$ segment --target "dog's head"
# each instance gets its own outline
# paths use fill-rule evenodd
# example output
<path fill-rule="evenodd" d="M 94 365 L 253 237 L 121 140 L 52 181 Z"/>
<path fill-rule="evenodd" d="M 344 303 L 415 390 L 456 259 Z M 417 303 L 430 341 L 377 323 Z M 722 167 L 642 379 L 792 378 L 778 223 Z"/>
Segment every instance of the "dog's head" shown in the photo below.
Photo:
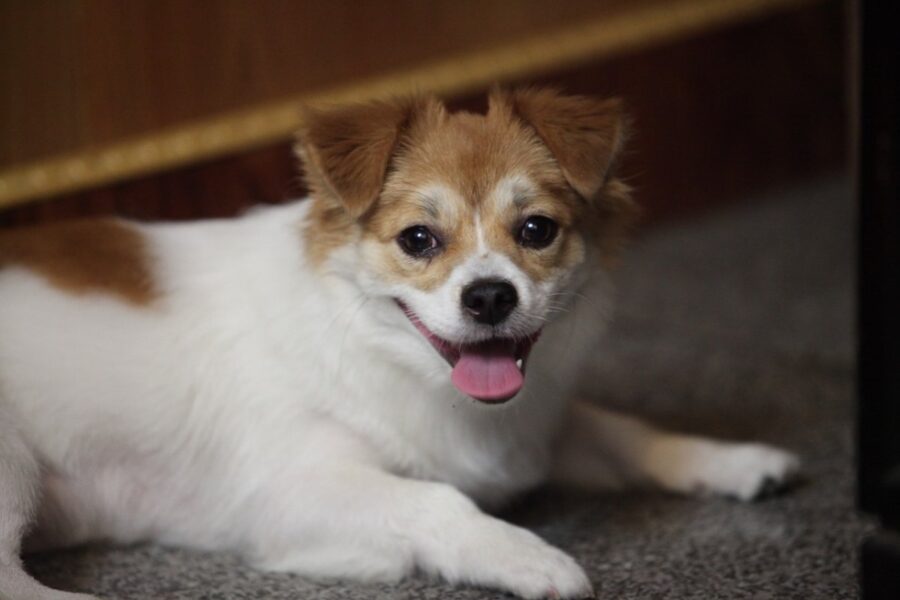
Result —
<path fill-rule="evenodd" d="M 565 302 L 585 270 L 582 265 L 606 255 L 632 208 L 624 185 L 612 175 L 626 133 L 620 102 L 562 95 L 552 90 L 493 91 L 487 114 L 449 113 L 434 97 L 416 97 L 307 113 L 298 148 L 314 200 L 306 247 L 313 261 L 325 262 L 333 251 L 350 246 L 358 252 L 361 266 L 357 279 L 367 294 L 393 298 L 418 331 L 452 367 L 451 381 L 462 392 L 481 401 L 498 402 L 514 396 L 523 385 L 525 363 L 545 324 Z"/>

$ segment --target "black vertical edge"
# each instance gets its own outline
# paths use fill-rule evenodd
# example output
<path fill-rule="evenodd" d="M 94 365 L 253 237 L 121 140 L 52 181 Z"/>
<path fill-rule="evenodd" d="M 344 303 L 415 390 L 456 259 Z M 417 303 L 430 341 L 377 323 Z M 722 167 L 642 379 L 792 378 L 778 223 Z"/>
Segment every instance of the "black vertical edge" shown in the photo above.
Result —
<path fill-rule="evenodd" d="M 859 350 L 858 361 L 858 450 L 859 504 L 862 509 L 879 515 L 886 524 L 900 529 L 900 509 L 896 487 L 900 481 L 900 335 L 900 199 L 900 162 L 898 120 L 900 104 L 900 23 L 894 3 L 874 0 L 862 0 L 860 20 L 861 30 L 860 100 L 858 165 L 859 223 L 858 287 L 859 291 L 858 314 Z"/>
<path fill-rule="evenodd" d="M 864 542 L 861 549 L 861 567 L 860 580 L 863 600 L 897 600 L 900 596 L 900 539 L 900 535 L 893 532 L 881 531 L 867 538 Z"/>
<path fill-rule="evenodd" d="M 859 217 L 858 260 L 858 408 L 857 431 L 858 498 L 860 508 L 876 516 L 883 527 L 863 542 L 861 551 L 860 583 L 863 600 L 900 600 L 900 209 L 900 121 L 900 30 L 895 3 L 878 0 L 857 0 L 852 4 L 857 48 L 856 62 L 858 146 L 856 150 Z"/>

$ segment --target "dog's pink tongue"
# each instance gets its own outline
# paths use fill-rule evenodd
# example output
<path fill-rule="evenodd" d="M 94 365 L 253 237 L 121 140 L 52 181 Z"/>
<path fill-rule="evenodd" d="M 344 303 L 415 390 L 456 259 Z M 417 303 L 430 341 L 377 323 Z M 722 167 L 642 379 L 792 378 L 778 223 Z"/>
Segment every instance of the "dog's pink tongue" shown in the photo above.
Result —
<path fill-rule="evenodd" d="M 509 399 L 520 390 L 524 382 L 522 371 L 516 366 L 515 343 L 510 340 L 497 340 L 474 346 L 463 348 L 451 374 L 451 381 L 460 391 L 476 399 L 487 402 L 499 402 Z"/>

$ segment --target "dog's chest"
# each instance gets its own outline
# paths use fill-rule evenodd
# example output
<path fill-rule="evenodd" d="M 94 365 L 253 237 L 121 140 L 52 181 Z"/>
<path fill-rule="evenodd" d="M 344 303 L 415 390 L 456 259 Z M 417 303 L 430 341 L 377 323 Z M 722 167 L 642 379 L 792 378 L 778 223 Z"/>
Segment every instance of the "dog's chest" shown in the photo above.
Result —
<path fill-rule="evenodd" d="M 449 368 L 427 343 L 396 329 L 397 324 L 381 319 L 377 308 L 371 305 L 338 328 L 344 333 L 338 338 L 322 334 L 313 362 L 295 360 L 294 364 L 317 365 L 304 375 L 320 382 L 317 394 L 306 398 L 352 434 L 362 439 L 382 466 L 401 474 L 449 483 L 475 499 L 492 505 L 543 482 L 550 464 L 552 448 L 569 403 L 578 363 L 569 352 L 559 352 L 560 345 L 570 351 L 575 343 L 569 326 L 560 332 L 547 331 L 533 355 L 523 391 L 512 401 L 494 407 L 461 395 L 449 382 Z M 397 310 L 389 304 L 384 311 Z"/>
<path fill-rule="evenodd" d="M 328 413 L 350 434 L 362 438 L 382 466 L 399 474 L 449 483 L 480 502 L 497 504 L 542 482 L 549 466 L 550 454 L 566 404 L 563 390 L 552 390 L 546 385 L 528 385 L 519 398 L 503 406 L 487 406 L 469 398 L 464 398 L 449 385 L 433 385 L 400 366 L 370 353 L 355 358 L 368 363 L 365 371 L 358 371 L 353 378 L 343 378 L 339 386 L 329 391 L 327 405 Z M 350 360 L 353 353 L 345 353 L 344 360 Z"/>

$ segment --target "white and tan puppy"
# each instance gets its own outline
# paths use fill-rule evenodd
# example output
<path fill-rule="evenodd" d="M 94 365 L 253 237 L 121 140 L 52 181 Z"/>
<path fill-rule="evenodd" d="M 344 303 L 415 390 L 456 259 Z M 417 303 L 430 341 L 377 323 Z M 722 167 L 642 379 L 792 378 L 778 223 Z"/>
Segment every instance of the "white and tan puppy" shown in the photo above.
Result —
<path fill-rule="evenodd" d="M 229 220 L 149 225 L 113 220 L 70 222 L 0 235 L 0 598 L 16 600 L 77 597 L 43 587 L 22 571 L 20 553 L 102 539 L 126 543 L 140 540 L 239 553 L 256 566 L 314 577 L 393 581 L 419 570 L 453 582 L 494 587 L 528 598 L 577 598 L 592 595 L 591 582 L 576 561 L 531 533 L 482 512 L 548 480 L 600 490 L 638 484 L 684 493 L 717 493 L 749 499 L 787 479 L 797 468 L 792 455 L 763 445 L 726 443 L 666 433 L 573 399 L 573 386 L 601 331 L 608 290 L 602 269 L 632 208 L 625 186 L 615 178 L 614 164 L 624 139 L 619 103 L 526 90 L 491 94 L 488 114 L 450 113 L 435 98 L 421 97 L 308 113 L 298 146 L 311 189 L 311 198 Z"/>

